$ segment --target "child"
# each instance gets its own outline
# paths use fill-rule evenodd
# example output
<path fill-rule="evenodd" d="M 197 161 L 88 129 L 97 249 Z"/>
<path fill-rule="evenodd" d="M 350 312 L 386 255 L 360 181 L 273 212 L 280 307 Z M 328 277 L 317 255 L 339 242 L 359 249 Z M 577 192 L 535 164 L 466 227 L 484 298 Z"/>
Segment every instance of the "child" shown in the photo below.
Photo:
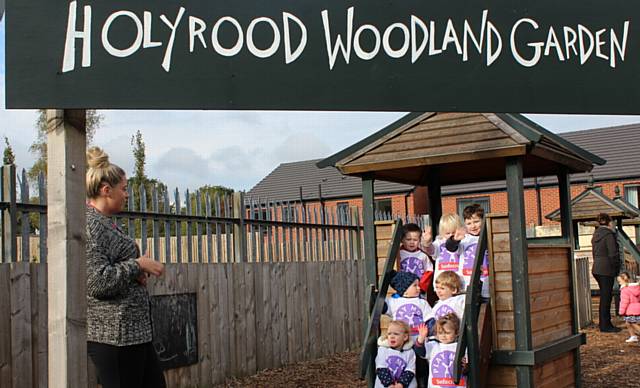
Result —
<path fill-rule="evenodd" d="M 426 253 L 430 254 L 435 260 L 434 282 L 443 271 L 453 271 L 460 274 L 460 256 L 457 249 L 450 251 L 446 249 L 446 241 L 453 236 L 456 231 L 464 226 L 462 222 L 457 214 L 450 213 L 442 216 L 439 223 L 439 235 L 432 244 L 430 230 L 426 230 L 423 236 L 423 247 Z"/>
<path fill-rule="evenodd" d="M 465 304 L 465 295 L 463 294 L 459 295 L 462 285 L 460 278 L 454 271 L 445 271 L 440 273 L 440 274 L 436 280 L 435 290 L 439 300 L 432 308 L 432 316 L 436 321 L 446 315 L 452 313 L 456 315 L 459 320 L 462 320 Z"/>
<path fill-rule="evenodd" d="M 455 314 L 450 313 L 437 320 L 436 325 L 436 333 L 437 341 L 430 341 L 425 344 L 428 332 L 426 325 L 421 325 L 415 347 L 416 352 L 419 356 L 428 360 L 430 364 L 429 377 L 429 388 L 452 387 L 466 387 L 466 380 L 464 376 L 461 377 L 460 382 L 456 385 L 454 381 L 453 369 L 457 345 L 457 339 L 460 325 L 460 321 Z M 466 362 L 463 359 L 463 367 Z"/>
<path fill-rule="evenodd" d="M 378 340 L 378 352 L 375 360 L 376 370 L 376 376 L 375 387 L 414 388 L 417 386 L 415 375 L 415 366 L 416 358 L 413 349 L 413 342 L 410 338 L 409 331 L 409 327 L 406 322 L 396 320 L 389 323 L 387 330 L 386 336 L 381 336 Z"/>
<path fill-rule="evenodd" d="M 464 222 L 466 233 L 460 230 L 456 232 L 454 236 L 449 238 L 446 242 L 446 249 L 451 252 L 459 252 L 461 256 L 461 264 L 460 271 L 463 278 L 463 290 L 465 290 L 470 281 L 475 262 L 476 253 L 484 214 L 484 210 L 479 204 L 473 204 L 464 208 L 463 213 Z M 488 262 L 488 253 L 486 250 L 483 257 L 482 270 L 480 277 L 482 284 L 481 297 L 489 299 Z"/>
<path fill-rule="evenodd" d="M 619 315 L 623 316 L 627 326 L 630 336 L 625 342 L 629 343 L 634 342 L 638 342 L 638 335 L 640 335 L 640 285 L 637 283 L 631 283 L 632 279 L 630 274 L 627 272 L 621 272 L 617 278 L 621 289 L 620 293 L 621 297 L 619 308 Z"/>
<path fill-rule="evenodd" d="M 418 278 L 415 274 L 407 272 L 397 272 L 392 279 L 390 285 L 397 292 L 391 297 L 387 297 L 382 313 L 389 315 L 394 320 L 400 320 L 406 322 L 409 326 L 412 339 L 417 338 L 419 325 L 424 323 L 426 319 L 431 313 L 431 307 L 426 300 L 420 298 L 420 289 L 418 283 Z"/>
<path fill-rule="evenodd" d="M 421 287 L 422 292 L 427 292 L 429 284 L 433 275 L 433 264 L 427 254 L 420 249 L 420 241 L 422 232 L 419 226 L 412 223 L 404 225 L 403 230 L 402 244 L 399 253 L 399 267 L 400 271 L 414 273 L 419 279 L 428 278 L 427 280 L 419 282 L 423 284 Z"/>

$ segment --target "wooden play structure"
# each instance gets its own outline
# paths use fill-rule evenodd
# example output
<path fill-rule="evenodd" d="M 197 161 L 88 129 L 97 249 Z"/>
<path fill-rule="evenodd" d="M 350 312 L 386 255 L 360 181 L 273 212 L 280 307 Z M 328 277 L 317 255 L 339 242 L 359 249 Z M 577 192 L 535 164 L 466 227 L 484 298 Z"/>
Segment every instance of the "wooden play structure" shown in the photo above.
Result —
<path fill-rule="evenodd" d="M 479 258 L 467 293 L 462 335 L 459 341 L 458 360 L 466 349 L 469 355 L 468 386 L 473 387 L 567 387 L 580 386 L 580 345 L 585 343 L 585 336 L 579 333 L 575 304 L 574 263 L 573 259 L 574 235 L 572 224 L 569 174 L 590 171 L 594 164 L 605 164 L 604 160 L 566 141 L 518 114 L 496 114 L 423 112 L 409 114 L 369 137 L 318 163 L 319 167 L 334 166 L 344 174 L 362 177 L 365 238 L 365 286 L 375 296 L 386 293 L 385 283 L 377 280 L 391 266 L 379 263 L 380 251 L 388 247 L 390 254 L 381 260 L 394 260 L 393 253 L 400 242 L 397 231 L 391 239 L 378 243 L 373 218 L 374 180 L 381 180 L 427 186 L 429 209 L 435 231 L 442 213 L 441 187 L 446 185 L 501 180 L 506 180 L 509 214 L 487 214 L 480 237 L 478 256 L 488 249 L 490 260 L 490 303 L 480 303 Z M 523 178 L 555 175 L 559 181 L 561 237 L 526 239 Z M 363 362 L 370 365 L 375 356 L 375 344 L 370 340 L 380 334 L 372 329 L 364 339 Z M 372 302 L 365 307 L 367 315 L 376 309 Z"/>

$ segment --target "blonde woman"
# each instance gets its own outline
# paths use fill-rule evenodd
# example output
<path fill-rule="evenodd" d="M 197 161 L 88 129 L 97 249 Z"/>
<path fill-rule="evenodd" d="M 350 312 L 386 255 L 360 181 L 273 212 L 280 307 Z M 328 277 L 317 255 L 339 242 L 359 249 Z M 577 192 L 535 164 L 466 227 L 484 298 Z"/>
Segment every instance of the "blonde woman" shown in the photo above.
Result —
<path fill-rule="evenodd" d="M 87 204 L 86 218 L 87 222 L 87 351 L 96 368 L 99 381 L 104 388 L 144 387 L 163 388 L 166 384 L 152 342 L 152 331 L 149 307 L 149 295 L 146 289 L 146 279 L 148 275 L 159 276 L 163 274 L 164 266 L 146 255 L 142 255 L 134 240 L 127 235 L 112 221 L 111 217 L 122 211 L 128 198 L 126 174 L 121 168 L 109 162 L 108 155 L 96 146 L 87 151 L 88 166 L 86 178 Z"/>

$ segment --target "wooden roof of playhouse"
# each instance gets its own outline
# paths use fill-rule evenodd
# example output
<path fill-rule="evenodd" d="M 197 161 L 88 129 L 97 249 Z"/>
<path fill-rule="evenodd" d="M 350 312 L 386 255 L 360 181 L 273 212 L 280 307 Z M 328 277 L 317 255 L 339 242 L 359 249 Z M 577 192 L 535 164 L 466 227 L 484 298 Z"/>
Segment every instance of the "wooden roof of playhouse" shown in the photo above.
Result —
<path fill-rule="evenodd" d="M 519 114 L 415 112 L 410 113 L 379 131 L 357 143 L 317 163 L 320 168 L 334 166 L 346 175 L 361 175 L 370 174 L 374 179 L 418 185 L 425 185 L 431 168 L 447 166 L 441 171 L 440 180 L 441 185 L 478 182 L 505 179 L 505 157 L 523 156 L 523 175 L 527 177 L 557 175 L 559 166 L 566 166 L 569 173 L 590 171 L 594 164 L 603 165 L 605 160 L 565 140 Z"/>
<path fill-rule="evenodd" d="M 626 219 L 630 221 L 629 223 L 638 223 L 635 221 L 640 221 L 640 210 L 622 198 L 619 194 L 619 188 L 617 188 L 617 195 L 612 199 L 603 194 L 599 187 L 590 186 L 586 188 L 583 192 L 577 195 L 571 202 L 573 220 L 581 222 L 594 221 L 599 213 L 605 213 L 614 219 Z M 560 221 L 560 209 L 557 209 L 545 216 L 548 219 L 555 221 Z"/>

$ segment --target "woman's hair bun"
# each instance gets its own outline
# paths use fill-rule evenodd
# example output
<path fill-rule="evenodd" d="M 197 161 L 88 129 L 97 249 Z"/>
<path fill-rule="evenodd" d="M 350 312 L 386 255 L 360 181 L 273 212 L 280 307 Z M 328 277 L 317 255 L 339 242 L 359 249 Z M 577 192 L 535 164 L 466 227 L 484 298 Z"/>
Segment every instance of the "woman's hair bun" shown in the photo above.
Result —
<path fill-rule="evenodd" d="M 101 148 L 94 146 L 87 150 L 87 162 L 89 168 L 98 169 L 102 169 L 106 168 L 110 165 L 108 156 Z"/>

